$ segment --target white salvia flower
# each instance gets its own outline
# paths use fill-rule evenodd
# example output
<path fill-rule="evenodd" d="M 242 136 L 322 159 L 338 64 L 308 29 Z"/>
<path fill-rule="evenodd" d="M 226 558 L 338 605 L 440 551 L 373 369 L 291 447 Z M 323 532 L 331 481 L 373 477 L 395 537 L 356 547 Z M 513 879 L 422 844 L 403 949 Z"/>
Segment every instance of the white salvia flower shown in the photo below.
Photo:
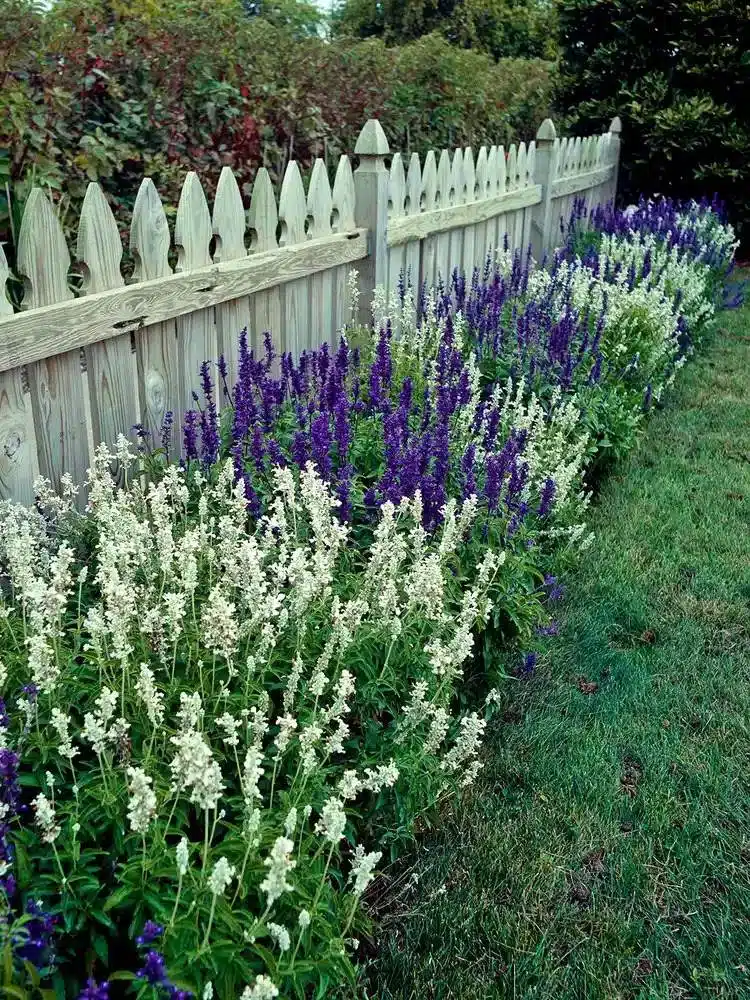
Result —
<path fill-rule="evenodd" d="M 242 779 L 243 793 L 246 805 L 252 808 L 255 799 L 261 800 L 262 796 L 259 790 L 259 782 L 265 772 L 261 765 L 263 757 L 261 752 L 254 746 L 247 749 L 244 762 Z"/>
<path fill-rule="evenodd" d="M 279 757 L 284 753 L 292 737 L 293 732 L 296 730 L 298 725 L 297 720 L 287 713 L 286 715 L 276 718 L 276 725 L 280 728 L 274 740 L 274 744 L 277 748 Z"/>
<path fill-rule="evenodd" d="M 346 817 L 341 800 L 336 797 L 330 797 L 325 803 L 321 812 L 319 820 L 315 827 L 315 832 L 319 833 L 334 846 L 343 838 L 346 824 Z"/>
<path fill-rule="evenodd" d="M 440 707 L 434 709 L 433 717 L 427 737 L 424 744 L 424 752 L 428 754 L 434 754 L 439 748 L 446 736 L 449 726 L 451 717 L 444 708 Z"/>
<path fill-rule="evenodd" d="M 290 839 L 294 838 L 297 822 L 297 808 L 292 807 L 286 816 L 284 830 L 285 828 L 285 836 Z"/>
<path fill-rule="evenodd" d="M 214 994 L 214 990 L 213 985 L 210 980 L 205 986 L 202 993 L 202 1000 L 213 1000 Z"/>
<path fill-rule="evenodd" d="M 212 751 L 200 733 L 189 729 L 171 738 L 170 742 L 178 747 L 178 752 L 170 763 L 173 779 L 173 791 L 191 789 L 191 802 L 198 805 L 201 810 L 216 809 L 220 798 L 224 790 L 221 769 L 213 757 Z"/>
<path fill-rule="evenodd" d="M 236 652 L 238 627 L 236 617 L 236 606 L 225 595 L 221 586 L 217 585 L 211 591 L 204 605 L 201 616 L 202 638 L 204 644 L 213 654 L 223 656 L 227 661 L 231 660 Z"/>
<path fill-rule="evenodd" d="M 240 1000 L 274 1000 L 279 996 L 279 992 L 270 978 L 264 975 L 257 976 L 254 987 L 246 986 L 241 995 Z"/>
<path fill-rule="evenodd" d="M 311 915 L 307 909 L 303 909 L 299 912 L 298 919 L 298 923 L 301 929 L 305 929 L 310 926 L 311 920 Z"/>
<path fill-rule="evenodd" d="M 156 814 L 157 801 L 156 796 L 151 787 L 153 781 L 142 769 L 130 767 L 126 771 L 129 782 L 128 789 L 130 796 L 128 807 L 128 817 L 133 831 L 142 835 L 146 833 L 150 823 Z"/>
<path fill-rule="evenodd" d="M 283 926 L 272 922 L 268 922 L 267 927 L 271 936 L 277 944 L 282 953 L 290 949 L 291 943 L 290 936 L 288 930 Z"/>
<path fill-rule="evenodd" d="M 0 692 L 4 691 L 7 682 L 8 674 L 7 668 L 1 659 L 0 662 Z"/>
<path fill-rule="evenodd" d="M 181 879 L 187 872 L 189 861 L 189 850 L 187 838 L 182 837 L 176 848 L 176 859 L 178 874 Z"/>
<path fill-rule="evenodd" d="M 164 710 L 163 705 L 164 695 L 156 686 L 153 673 L 146 663 L 141 663 L 138 681 L 135 687 L 135 694 L 145 707 L 149 720 L 154 727 L 160 726 L 164 718 Z"/>
<path fill-rule="evenodd" d="M 113 715 L 117 702 L 117 695 L 105 686 L 95 702 L 97 709 L 97 713 L 87 713 L 84 718 L 84 725 L 81 737 L 91 744 L 97 756 L 102 754 L 111 738 L 111 733 L 108 732 L 107 727 Z"/>
<path fill-rule="evenodd" d="M 315 767 L 317 763 L 316 747 L 322 735 L 322 728 L 314 723 L 312 723 L 302 729 L 299 739 L 301 752 L 301 763 L 303 774 L 309 774 Z"/>
<path fill-rule="evenodd" d="M 295 660 L 289 675 L 285 691 L 283 697 L 283 707 L 285 713 L 289 713 L 292 707 L 304 666 L 302 658 L 298 655 Z"/>
<path fill-rule="evenodd" d="M 290 856 L 294 849 L 294 842 L 286 837 L 278 837 L 275 842 L 268 858 L 264 861 L 264 865 L 270 870 L 260 886 L 261 891 L 266 894 L 267 905 L 271 906 L 283 893 L 293 891 L 293 886 L 286 881 L 286 877 L 296 866 L 296 862 L 291 860 Z"/>
<path fill-rule="evenodd" d="M 373 873 L 376 866 L 382 858 L 382 852 L 376 852 L 366 853 L 361 845 L 357 845 L 351 872 L 349 878 L 349 882 L 353 882 L 354 886 L 353 890 L 356 897 L 361 896 L 373 878 Z"/>
<path fill-rule="evenodd" d="M 352 769 L 347 769 L 344 773 L 338 785 L 339 794 L 344 802 L 355 799 L 362 787 L 362 784 L 357 775 L 356 771 Z"/>
<path fill-rule="evenodd" d="M 195 729 L 203 717 L 204 713 L 200 695 L 196 692 L 190 695 L 185 692 L 181 692 L 180 697 L 180 708 L 177 713 L 177 717 L 180 724 L 180 729 Z"/>
<path fill-rule="evenodd" d="M 362 787 L 377 794 L 385 787 L 392 787 L 398 779 L 399 773 L 394 761 L 390 761 L 387 765 L 379 765 L 375 770 L 367 768 L 365 770 L 366 777 L 362 783 Z"/>
<path fill-rule="evenodd" d="M 350 727 L 340 719 L 338 719 L 337 728 L 327 739 L 325 745 L 325 750 L 327 755 L 333 755 L 344 752 L 344 740 L 350 735 Z"/>
<path fill-rule="evenodd" d="M 230 865 L 227 858 L 222 856 L 215 864 L 208 878 L 207 883 L 209 889 L 214 896 L 220 896 L 224 893 L 231 883 L 236 873 L 236 869 Z"/>
<path fill-rule="evenodd" d="M 72 761 L 79 753 L 78 749 L 74 747 L 69 733 L 70 718 L 57 708 L 51 709 L 51 719 L 50 724 L 55 731 L 59 740 L 58 751 L 60 755 Z"/>
<path fill-rule="evenodd" d="M 460 731 L 453 747 L 446 755 L 441 766 L 448 771 L 455 771 L 463 764 L 472 760 L 478 752 L 481 745 L 482 737 L 486 728 L 486 720 L 480 719 L 475 712 L 460 719 Z"/>
<path fill-rule="evenodd" d="M 53 844 L 61 832 L 61 828 L 56 822 L 56 816 L 54 807 L 43 793 L 39 793 L 33 801 L 32 804 L 35 814 L 35 821 L 41 832 L 41 838 L 44 843 Z"/>
<path fill-rule="evenodd" d="M 216 724 L 223 730 L 225 735 L 223 741 L 225 745 L 232 747 L 238 746 L 239 740 L 237 734 L 242 722 L 228 713 L 225 713 L 216 719 Z"/>

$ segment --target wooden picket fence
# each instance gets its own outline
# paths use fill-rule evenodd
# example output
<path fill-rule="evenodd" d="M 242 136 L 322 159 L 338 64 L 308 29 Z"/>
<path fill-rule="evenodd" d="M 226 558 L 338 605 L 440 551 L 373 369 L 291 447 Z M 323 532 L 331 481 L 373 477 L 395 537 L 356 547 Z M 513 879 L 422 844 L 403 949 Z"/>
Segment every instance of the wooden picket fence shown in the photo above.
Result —
<path fill-rule="evenodd" d="M 32 502 L 34 479 L 41 474 L 57 485 L 64 472 L 82 482 L 97 442 L 110 443 L 139 423 L 157 437 L 167 411 L 174 414 L 176 435 L 180 434 L 179 415 L 191 405 L 201 363 L 225 355 L 231 375 L 236 366 L 239 332 L 248 328 L 251 345 L 259 348 L 264 331 L 270 331 L 278 348 L 298 354 L 336 336 L 349 315 L 348 274 L 355 267 L 359 274 L 361 319 L 366 320 L 376 285 L 395 289 L 402 271 L 415 283 L 446 278 L 456 267 L 469 272 L 506 239 L 512 249 L 531 245 L 537 258 L 557 243 L 560 217 L 568 217 L 574 198 L 585 197 L 589 205 L 611 201 L 616 192 L 620 142 L 619 118 L 601 136 L 560 140 L 548 118 L 529 145 L 454 150 L 405 160 L 390 150 L 379 122 L 371 119 L 363 128 L 354 151 L 359 163 L 354 172 L 348 156 L 341 156 L 332 186 L 322 159 L 315 162 L 306 193 L 297 162 L 289 162 L 277 201 L 267 170 L 258 170 L 247 214 L 232 170 L 222 169 L 211 212 L 197 174 L 186 175 L 172 236 L 158 192 L 149 178 L 144 178 L 134 207 L 129 242 L 136 269 L 127 284 L 121 274 L 122 244 L 115 219 L 99 184 L 88 185 L 72 257 L 52 204 L 41 189 L 34 189 L 26 204 L 18 239 L 16 268 L 25 288 L 19 313 L 4 293 L 10 270 L 0 245 L 0 497 Z M 77 294 L 71 289 L 68 275 L 73 260 L 83 280 Z M 170 245 L 178 255 L 174 272 L 169 262 Z"/>

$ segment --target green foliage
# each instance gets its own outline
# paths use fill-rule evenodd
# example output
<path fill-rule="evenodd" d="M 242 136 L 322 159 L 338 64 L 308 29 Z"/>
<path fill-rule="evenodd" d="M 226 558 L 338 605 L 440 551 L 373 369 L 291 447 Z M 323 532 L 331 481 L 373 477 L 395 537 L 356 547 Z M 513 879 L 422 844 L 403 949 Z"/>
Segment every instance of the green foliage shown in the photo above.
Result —
<path fill-rule="evenodd" d="M 29 0 L 7 0 L 0 51 L 0 240 L 12 246 L 23 201 L 34 183 L 51 190 L 70 235 L 89 180 L 99 180 L 124 232 L 142 176 L 151 175 L 166 205 L 174 211 L 186 170 L 198 170 L 210 196 L 223 164 L 233 168 L 246 199 L 258 166 L 265 165 L 277 183 L 291 157 L 308 170 L 316 156 L 324 156 L 333 171 L 338 153 L 352 152 L 360 129 L 369 117 L 379 117 L 394 148 L 423 153 L 429 148 L 529 138 L 549 109 L 551 65 L 539 60 L 508 60 L 495 65 L 486 55 L 457 49 L 438 36 L 390 49 L 379 38 L 357 43 L 345 38 L 330 43 L 288 22 L 283 4 L 260 16 L 247 16 L 238 0 L 61 0 L 44 14 Z"/>
<path fill-rule="evenodd" d="M 644 0 L 559 0 L 559 12 L 562 55 L 557 101 L 562 112 L 582 135 L 618 114 L 624 123 L 620 196 L 629 201 L 655 192 L 681 197 L 699 197 L 716 193 L 730 206 L 730 214 L 744 239 L 750 232 L 750 137 L 750 22 L 746 4 L 735 0 L 677 0 L 657 4 Z"/>
<path fill-rule="evenodd" d="M 356 37 L 383 37 L 389 44 L 401 44 L 435 32 L 457 46 L 489 53 L 495 58 L 516 57 L 553 59 L 556 55 L 556 14 L 554 4 L 546 0 L 384 0 L 343 0 L 335 11 L 333 22 L 335 32 Z"/>
<path fill-rule="evenodd" d="M 476 1000 L 504 1000 L 511 996 L 541 1000 L 692 997 L 734 999 L 748 995 L 750 884 L 746 863 L 749 800 L 746 794 L 750 684 L 750 566 L 747 543 L 747 514 L 750 491 L 750 308 L 720 316 L 720 331 L 704 357 L 689 368 L 668 407 L 655 417 L 639 450 L 606 486 L 591 520 L 597 539 L 569 583 L 559 639 L 551 640 L 534 682 L 513 686 L 501 706 L 503 721 L 492 733 L 492 756 L 471 800 L 428 839 L 412 867 L 403 869 L 378 901 L 384 913 L 396 913 L 370 971 L 368 996 L 396 1000 L 426 995 Z M 596 691 L 584 694 L 578 679 L 599 685 Z"/>

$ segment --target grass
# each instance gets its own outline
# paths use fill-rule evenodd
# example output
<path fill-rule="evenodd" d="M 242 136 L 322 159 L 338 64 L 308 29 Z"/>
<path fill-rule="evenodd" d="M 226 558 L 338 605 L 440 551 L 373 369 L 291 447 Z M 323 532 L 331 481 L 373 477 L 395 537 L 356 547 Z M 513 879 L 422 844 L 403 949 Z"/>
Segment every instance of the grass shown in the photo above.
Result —
<path fill-rule="evenodd" d="M 411 867 L 386 877 L 375 910 L 386 914 L 380 929 L 380 952 L 370 965 L 368 995 L 381 1000 L 527 998 L 546 1000 L 667 1000 L 750 997 L 750 308 L 720 316 L 719 330 L 698 360 L 686 368 L 665 410 L 655 414 L 639 449 L 607 482 L 591 518 L 598 538 L 571 581 L 560 615 L 561 637 L 551 641 L 535 677 L 510 691 L 504 717 L 492 735 L 484 777 L 467 802 L 457 805 L 441 832 L 423 842 Z"/>

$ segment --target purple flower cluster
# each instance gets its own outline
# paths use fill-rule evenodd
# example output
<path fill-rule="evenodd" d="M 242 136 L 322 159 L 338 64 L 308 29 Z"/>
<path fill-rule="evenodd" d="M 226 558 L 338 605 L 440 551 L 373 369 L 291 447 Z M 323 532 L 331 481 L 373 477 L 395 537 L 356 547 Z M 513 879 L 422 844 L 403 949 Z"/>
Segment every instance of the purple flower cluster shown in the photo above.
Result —
<path fill-rule="evenodd" d="M 136 937 L 136 944 L 142 951 L 142 965 L 136 974 L 137 978 L 149 984 L 157 990 L 161 996 L 170 1000 L 192 1000 L 193 994 L 189 991 L 178 988 L 170 979 L 167 971 L 165 958 L 161 952 L 151 947 L 163 934 L 164 928 L 149 919 L 145 924 L 141 934 Z M 105 996 L 100 1000 L 108 1000 Z"/>

